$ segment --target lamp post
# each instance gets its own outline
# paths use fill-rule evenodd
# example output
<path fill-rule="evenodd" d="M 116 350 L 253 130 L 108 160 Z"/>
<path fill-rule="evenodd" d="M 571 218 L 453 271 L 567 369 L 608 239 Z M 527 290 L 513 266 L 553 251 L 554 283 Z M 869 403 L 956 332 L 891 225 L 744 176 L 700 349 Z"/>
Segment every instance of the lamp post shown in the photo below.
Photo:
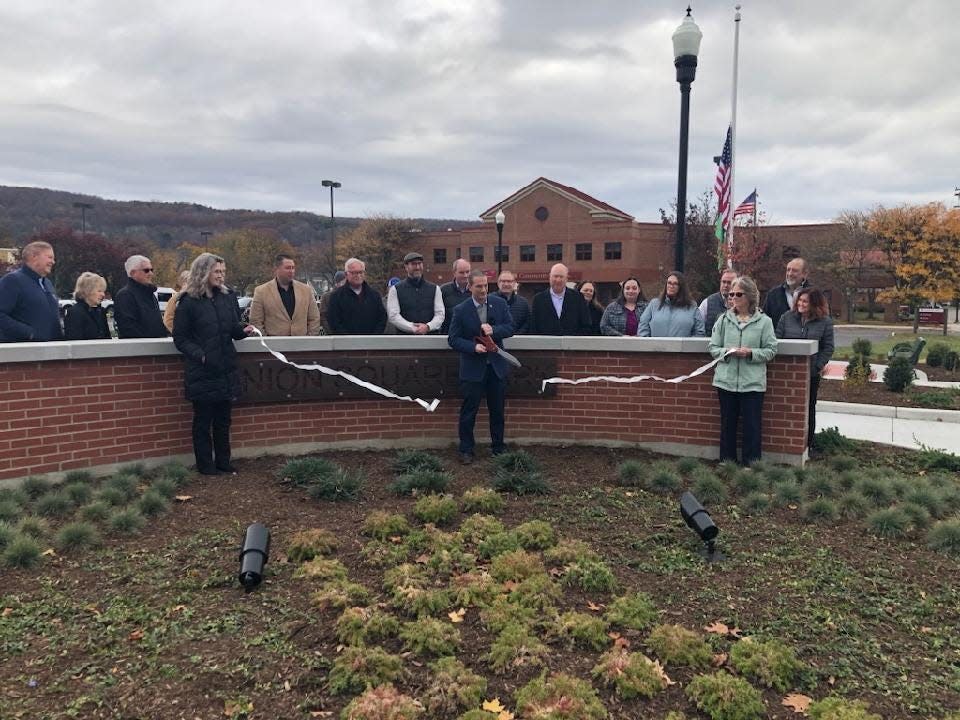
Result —
<path fill-rule="evenodd" d="M 495 219 L 498 236 L 497 256 L 498 264 L 497 278 L 499 279 L 499 277 L 502 271 L 502 243 L 505 215 L 501 208 L 496 214 Z"/>
<path fill-rule="evenodd" d="M 213 231 L 200 231 L 203 247 L 206 248 L 209 242 L 209 238 L 213 235 Z"/>
<path fill-rule="evenodd" d="M 340 182 L 329 180 L 322 180 L 322 187 L 329 187 L 330 191 L 330 210 L 331 232 L 331 251 L 332 265 L 336 267 L 335 242 L 335 228 L 334 205 L 334 189 L 342 186 Z"/>
<path fill-rule="evenodd" d="M 690 5 L 686 16 L 681 24 L 672 35 L 677 81 L 680 85 L 681 97 L 681 109 L 677 209 L 677 231 L 675 251 L 675 270 L 682 272 L 684 267 L 685 219 L 689 123 L 690 86 L 695 78 L 697 63 L 697 57 L 702 36 L 701 31 L 692 18 Z"/>
<path fill-rule="evenodd" d="M 82 230 L 81 232 L 82 236 L 85 235 L 85 215 L 87 210 L 92 208 L 95 206 L 91 203 L 81 202 L 78 201 L 73 203 L 73 207 L 81 209 L 82 221 Z"/>

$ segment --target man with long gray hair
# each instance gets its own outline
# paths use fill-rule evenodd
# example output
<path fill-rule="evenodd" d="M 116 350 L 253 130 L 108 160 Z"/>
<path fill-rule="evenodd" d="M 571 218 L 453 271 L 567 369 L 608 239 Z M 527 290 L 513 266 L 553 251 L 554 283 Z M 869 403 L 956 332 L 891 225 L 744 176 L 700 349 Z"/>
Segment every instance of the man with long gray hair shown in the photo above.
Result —
<path fill-rule="evenodd" d="M 113 310 L 115 324 L 120 339 L 133 338 L 160 338 L 168 336 L 156 294 L 157 287 L 154 283 L 154 269 L 149 258 L 141 255 L 132 255 L 125 261 L 125 269 L 128 279 L 128 283 L 115 294 Z"/>

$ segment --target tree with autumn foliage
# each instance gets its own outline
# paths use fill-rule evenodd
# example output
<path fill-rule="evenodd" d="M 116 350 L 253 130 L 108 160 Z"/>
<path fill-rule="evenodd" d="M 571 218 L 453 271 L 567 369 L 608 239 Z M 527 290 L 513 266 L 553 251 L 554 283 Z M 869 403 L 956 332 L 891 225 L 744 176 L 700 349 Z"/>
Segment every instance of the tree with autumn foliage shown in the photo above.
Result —
<path fill-rule="evenodd" d="M 403 275 L 402 258 L 406 253 L 416 249 L 419 242 L 410 220 L 384 216 L 375 216 L 364 220 L 357 228 L 337 238 L 337 255 L 342 258 L 357 257 L 366 263 L 366 277 L 368 284 L 382 294 L 386 293 L 386 282 L 394 275 Z"/>
<path fill-rule="evenodd" d="M 947 209 L 942 203 L 931 203 L 926 205 L 903 205 L 893 208 L 878 207 L 870 213 L 866 228 L 877 236 L 894 279 L 894 287 L 881 293 L 881 299 L 908 304 L 915 308 L 927 302 L 948 304 L 960 288 L 960 208 Z M 947 333 L 947 313 L 945 308 L 943 334 Z M 919 313 L 915 313 L 914 332 L 918 329 Z"/>
<path fill-rule="evenodd" d="M 251 294 L 255 286 L 267 281 L 273 274 L 274 260 L 276 255 L 281 254 L 296 256 L 294 248 L 274 231 L 269 229 L 244 229 L 227 231 L 214 235 L 209 244 L 208 251 L 224 258 L 227 269 L 227 284 L 242 294 Z M 204 249 L 197 248 L 198 253 Z"/>

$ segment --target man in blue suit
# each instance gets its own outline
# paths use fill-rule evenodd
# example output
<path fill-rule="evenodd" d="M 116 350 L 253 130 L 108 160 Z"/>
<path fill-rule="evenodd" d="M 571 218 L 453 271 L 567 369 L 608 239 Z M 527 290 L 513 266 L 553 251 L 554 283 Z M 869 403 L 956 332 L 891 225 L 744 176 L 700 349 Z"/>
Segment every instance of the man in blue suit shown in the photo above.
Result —
<path fill-rule="evenodd" d="M 474 460 L 474 429 L 481 398 L 485 395 L 489 416 L 492 450 L 494 455 L 505 452 L 504 433 L 505 419 L 504 415 L 506 382 L 510 365 L 495 351 L 488 350 L 489 345 L 481 341 L 485 337 L 491 338 L 498 346 L 502 346 L 502 340 L 513 335 L 512 320 L 508 305 L 502 298 L 488 295 L 488 281 L 483 271 L 475 270 L 469 275 L 471 297 L 454 308 L 448 336 L 448 344 L 460 353 L 459 379 L 463 399 L 459 419 L 459 450 L 462 463 L 471 464 Z"/>

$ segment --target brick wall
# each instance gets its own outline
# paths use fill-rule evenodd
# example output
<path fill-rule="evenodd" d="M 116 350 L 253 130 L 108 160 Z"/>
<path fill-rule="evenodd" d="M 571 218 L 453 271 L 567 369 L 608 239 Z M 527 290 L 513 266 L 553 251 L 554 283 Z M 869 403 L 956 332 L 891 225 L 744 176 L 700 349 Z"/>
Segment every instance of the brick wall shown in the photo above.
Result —
<path fill-rule="evenodd" d="M 174 354 L 20 362 L 0 362 L 0 480 L 141 461 L 191 456 L 191 406 L 183 399 L 181 358 Z M 719 433 L 716 396 L 710 372 L 683 383 L 591 384 L 559 387 L 554 398 L 507 399 L 507 442 L 560 442 L 598 444 L 635 444 L 675 453 L 716 458 Z M 459 398 L 446 398 L 432 414 L 413 404 L 383 399 L 235 405 L 232 436 L 237 456 L 282 452 L 305 452 L 317 447 L 346 446 L 448 445 L 456 441 Z M 765 455 L 782 462 L 801 463 L 804 457 L 808 358 L 803 355 L 779 355 L 769 367 L 763 426 Z M 656 374 L 667 377 L 688 373 L 707 360 L 701 352 L 611 352 L 556 349 L 559 376 L 572 378 L 595 374 Z M 422 360 L 431 354 L 451 352 L 437 349 L 390 351 L 390 356 Z M 291 360 L 334 362 L 336 354 L 286 352 Z M 478 442 L 488 442 L 486 412 L 482 409 L 477 425 Z M 593 346 L 604 347 L 599 337 Z"/>

